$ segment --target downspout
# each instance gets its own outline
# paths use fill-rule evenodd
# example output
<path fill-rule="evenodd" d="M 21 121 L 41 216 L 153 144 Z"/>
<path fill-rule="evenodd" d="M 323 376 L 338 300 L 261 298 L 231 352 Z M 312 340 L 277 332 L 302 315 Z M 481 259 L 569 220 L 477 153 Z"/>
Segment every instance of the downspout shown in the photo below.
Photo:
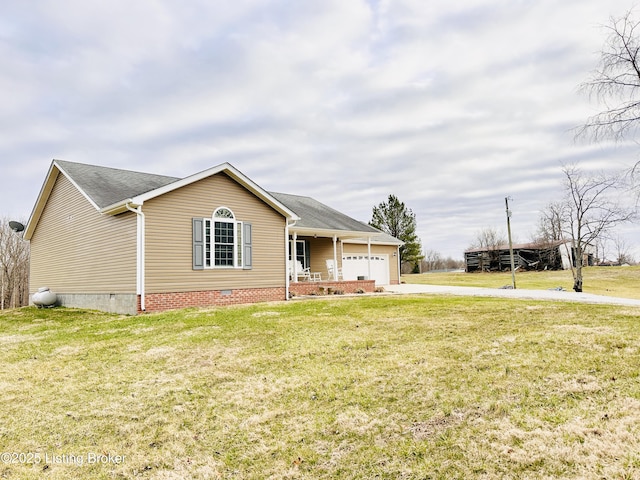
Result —
<path fill-rule="evenodd" d="M 141 205 L 136 208 L 131 207 L 130 203 L 128 203 L 124 206 L 130 211 L 137 215 L 137 277 L 137 294 L 140 295 L 140 308 L 142 312 L 146 311 L 145 300 L 145 217 Z"/>
<path fill-rule="evenodd" d="M 291 243 L 289 239 L 289 228 L 296 224 L 296 220 L 293 220 L 293 223 L 290 224 L 288 218 L 285 223 L 285 240 L 284 244 L 285 248 L 285 289 L 286 301 L 290 300 L 290 280 L 289 269 L 291 264 L 289 261 L 289 255 L 291 247 Z M 294 268 L 295 270 L 295 262 L 293 262 Z M 294 276 L 296 273 L 294 271 Z M 295 243 L 294 246 L 295 249 Z M 292 256 L 293 259 L 293 253 Z"/>

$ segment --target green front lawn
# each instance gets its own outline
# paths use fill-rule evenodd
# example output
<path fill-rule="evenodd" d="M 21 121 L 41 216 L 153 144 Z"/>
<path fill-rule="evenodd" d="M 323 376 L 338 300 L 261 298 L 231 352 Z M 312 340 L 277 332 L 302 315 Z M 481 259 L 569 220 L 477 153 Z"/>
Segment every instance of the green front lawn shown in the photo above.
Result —
<path fill-rule="evenodd" d="M 588 267 L 583 270 L 584 280 L 583 292 L 601 295 L 640 299 L 640 266 L 633 266 L 629 267 Z M 437 272 L 418 275 L 403 275 L 401 280 L 407 283 L 480 287 L 497 288 L 512 284 L 512 276 L 510 272 L 473 273 L 457 272 Z M 538 271 L 516 272 L 516 287 L 523 289 L 548 289 L 561 287 L 572 292 L 573 282 L 571 270 L 561 271 Z"/>
<path fill-rule="evenodd" d="M 189 310 L 129 317 L 69 309 L 40 310 L 29 308 L 0 312 L 0 451 L 25 455 L 0 457 L 0 478 L 32 479 L 112 478 L 254 478 L 390 478 L 639 478 L 640 469 L 640 309 L 520 300 L 383 295 L 367 297 L 326 299 L 203 310 Z"/>

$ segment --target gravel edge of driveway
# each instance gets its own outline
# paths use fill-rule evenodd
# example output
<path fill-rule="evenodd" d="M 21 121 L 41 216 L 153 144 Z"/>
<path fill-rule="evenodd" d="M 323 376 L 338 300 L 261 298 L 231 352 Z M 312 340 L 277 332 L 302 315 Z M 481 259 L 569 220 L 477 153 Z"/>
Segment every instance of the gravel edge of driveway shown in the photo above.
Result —
<path fill-rule="evenodd" d="M 401 294 L 432 294 L 465 296 L 488 297 L 541 300 L 553 300 L 558 301 L 616 305 L 640 307 L 640 300 L 583 293 L 578 293 L 571 291 L 546 290 L 509 289 L 451 286 L 416 284 L 402 284 L 398 285 L 384 285 L 385 292 Z"/>

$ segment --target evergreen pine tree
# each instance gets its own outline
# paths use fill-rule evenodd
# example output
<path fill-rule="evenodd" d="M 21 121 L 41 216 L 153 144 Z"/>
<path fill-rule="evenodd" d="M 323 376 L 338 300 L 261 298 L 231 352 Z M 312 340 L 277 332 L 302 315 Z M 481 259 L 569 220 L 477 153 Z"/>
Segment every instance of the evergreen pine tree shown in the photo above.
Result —
<path fill-rule="evenodd" d="M 400 247 L 400 257 L 401 265 L 410 264 L 412 272 L 419 271 L 419 264 L 423 257 L 421 243 L 416 233 L 416 217 L 412 210 L 408 208 L 395 195 L 389 195 L 387 202 L 383 202 L 373 208 L 372 220 L 368 224 L 404 242 L 404 245 Z"/>

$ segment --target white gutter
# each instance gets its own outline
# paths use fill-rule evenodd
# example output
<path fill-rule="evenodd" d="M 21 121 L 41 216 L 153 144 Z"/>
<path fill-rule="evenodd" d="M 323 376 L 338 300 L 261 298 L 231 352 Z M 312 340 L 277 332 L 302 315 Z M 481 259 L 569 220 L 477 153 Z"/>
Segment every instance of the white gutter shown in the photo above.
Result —
<path fill-rule="evenodd" d="M 143 312 L 146 310 L 145 301 L 145 216 L 142 210 L 142 205 L 138 205 L 136 209 L 132 207 L 130 202 L 125 204 L 126 209 L 136 214 L 137 216 L 137 246 L 136 253 L 137 255 L 136 278 L 137 285 L 136 292 L 140 297 L 140 307 Z"/>
<path fill-rule="evenodd" d="M 354 231 L 331 229 L 321 229 L 310 227 L 304 227 L 296 226 L 294 230 L 299 236 L 312 236 L 316 235 L 320 237 L 332 238 L 334 236 L 338 237 L 341 239 L 348 239 L 365 238 L 370 235 L 373 238 L 384 235 L 381 231 L 380 233 L 361 231 Z"/>

